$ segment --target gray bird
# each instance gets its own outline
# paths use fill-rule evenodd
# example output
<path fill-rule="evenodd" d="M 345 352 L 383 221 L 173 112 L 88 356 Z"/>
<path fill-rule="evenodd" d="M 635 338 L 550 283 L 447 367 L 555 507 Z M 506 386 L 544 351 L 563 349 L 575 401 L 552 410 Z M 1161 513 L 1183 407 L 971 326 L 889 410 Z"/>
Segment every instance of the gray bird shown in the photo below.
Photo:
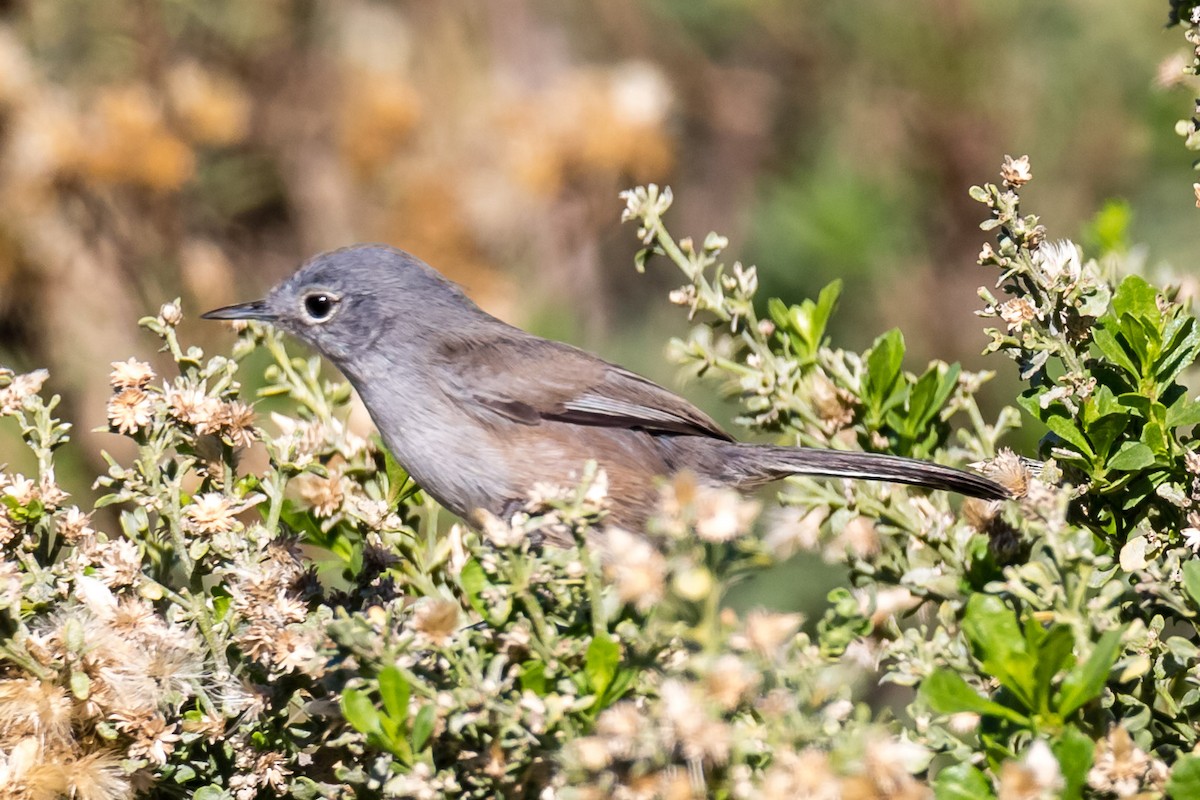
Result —
<path fill-rule="evenodd" d="M 429 495 L 464 519 L 480 508 L 504 518 L 524 502 L 535 484 L 572 485 L 591 459 L 608 473 L 611 522 L 639 530 L 656 505 L 658 480 L 688 469 L 703 483 L 748 490 L 790 475 L 875 479 L 953 491 L 980 498 L 1005 499 L 1010 493 L 986 478 L 942 465 L 890 455 L 740 443 L 691 403 L 649 380 L 577 348 L 519 330 L 482 311 L 456 285 L 412 255 L 387 246 L 365 244 L 315 256 L 262 300 L 215 309 L 202 316 L 212 320 L 265 320 L 300 338 L 334 363 L 356 388 L 391 453 Z"/>

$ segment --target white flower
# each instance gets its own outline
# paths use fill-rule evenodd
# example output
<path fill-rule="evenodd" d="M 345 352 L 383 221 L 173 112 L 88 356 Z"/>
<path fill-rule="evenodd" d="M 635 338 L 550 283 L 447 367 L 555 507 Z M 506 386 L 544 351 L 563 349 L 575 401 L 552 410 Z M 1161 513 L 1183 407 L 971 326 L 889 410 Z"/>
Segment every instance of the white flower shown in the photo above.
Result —
<path fill-rule="evenodd" d="M 1200 528 L 1192 527 L 1188 527 L 1181 531 L 1186 545 L 1195 553 L 1200 552 Z"/>

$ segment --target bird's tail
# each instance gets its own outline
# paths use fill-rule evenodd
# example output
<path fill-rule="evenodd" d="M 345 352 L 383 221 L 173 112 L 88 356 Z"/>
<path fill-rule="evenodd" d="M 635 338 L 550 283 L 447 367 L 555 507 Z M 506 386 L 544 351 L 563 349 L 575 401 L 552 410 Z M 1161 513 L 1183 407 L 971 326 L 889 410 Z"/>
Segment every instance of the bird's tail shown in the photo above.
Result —
<path fill-rule="evenodd" d="M 879 480 L 951 491 L 978 498 L 997 500 L 1008 499 L 1012 494 L 1000 485 L 982 476 L 931 462 L 884 454 L 811 448 L 732 443 L 725 449 L 727 477 L 740 486 L 749 488 L 793 475 L 804 475 Z"/>

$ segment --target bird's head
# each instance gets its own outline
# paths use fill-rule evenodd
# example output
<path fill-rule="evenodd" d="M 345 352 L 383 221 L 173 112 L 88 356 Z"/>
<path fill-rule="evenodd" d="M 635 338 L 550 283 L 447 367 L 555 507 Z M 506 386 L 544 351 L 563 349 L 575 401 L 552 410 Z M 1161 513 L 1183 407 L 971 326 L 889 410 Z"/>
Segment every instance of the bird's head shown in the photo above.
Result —
<path fill-rule="evenodd" d="M 273 288 L 264 299 L 215 309 L 202 315 L 205 319 L 266 321 L 290 332 L 342 366 L 350 364 L 385 333 L 408 339 L 418 339 L 423 333 L 453 325 L 458 317 L 482 314 L 457 286 L 414 256 L 384 245 L 358 245 L 321 254 L 306 262 L 296 273 Z"/>

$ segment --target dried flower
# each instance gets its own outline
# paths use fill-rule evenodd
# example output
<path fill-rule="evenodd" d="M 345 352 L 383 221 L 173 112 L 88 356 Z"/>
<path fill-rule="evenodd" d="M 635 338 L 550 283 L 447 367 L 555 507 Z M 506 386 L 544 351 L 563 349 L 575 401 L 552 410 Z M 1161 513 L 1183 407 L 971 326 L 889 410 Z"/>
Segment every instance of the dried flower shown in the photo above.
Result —
<path fill-rule="evenodd" d="M 970 465 L 974 468 L 978 469 L 987 477 L 998 483 L 1010 491 L 1015 497 L 1023 497 L 1027 492 L 1033 476 L 1026 461 L 1009 448 L 1001 448 L 995 458 L 988 461 L 980 462 Z"/>
<path fill-rule="evenodd" d="M 117 713 L 112 716 L 115 729 L 135 739 L 128 752 L 131 758 L 145 758 L 151 765 L 160 766 L 165 764 L 181 737 L 176 731 L 177 725 L 173 723 L 169 724 L 160 713 L 142 714 Z"/>
<path fill-rule="evenodd" d="M 83 513 L 77 506 L 71 506 L 56 517 L 56 532 L 69 544 L 76 545 L 91 539 L 95 533 L 90 524 L 92 515 Z"/>
<path fill-rule="evenodd" d="M 428 643 L 438 646 L 445 644 L 456 631 L 459 623 L 460 609 L 458 603 L 442 598 L 423 598 L 418 604 L 413 616 L 412 626 Z"/>
<path fill-rule="evenodd" d="M 759 675 L 753 671 L 737 656 L 730 654 L 720 656 L 704 676 L 703 683 L 705 694 L 720 708 L 725 711 L 730 711 L 739 705 L 744 697 L 758 685 Z"/>
<path fill-rule="evenodd" d="M 220 426 L 223 436 L 235 447 L 249 447 L 257 437 L 257 432 L 254 426 L 254 412 L 252 407 L 239 401 L 230 401 L 221 404 L 219 415 Z"/>
<path fill-rule="evenodd" d="M 237 514 L 261 500 L 260 495 L 254 502 L 248 503 L 249 498 L 240 503 L 218 492 L 209 492 L 196 496 L 183 512 L 185 522 L 191 530 L 204 534 L 226 533 L 241 528 L 241 523 L 236 518 Z"/>
<path fill-rule="evenodd" d="M 694 504 L 696 517 L 695 527 L 696 535 L 702 540 L 715 543 L 729 541 L 747 532 L 751 524 L 759 513 L 760 505 L 757 501 L 744 499 L 736 490 L 728 488 L 698 487 Z"/>
<path fill-rule="evenodd" d="M 621 528 L 611 527 L 606 530 L 601 555 L 603 560 L 605 576 L 613 583 L 622 602 L 630 603 L 643 612 L 662 599 L 665 589 L 666 563 L 662 555 L 643 538 Z"/>
<path fill-rule="evenodd" d="M 1028 154 L 1014 160 L 1011 156 L 1006 155 L 1000 173 L 1004 184 L 1012 188 L 1018 188 L 1032 180 L 1032 175 Z"/>
<path fill-rule="evenodd" d="M 1156 779 L 1156 772 L 1166 772 L 1162 763 L 1153 759 L 1136 745 L 1126 729 L 1118 723 L 1110 729 L 1106 737 L 1097 744 L 1093 765 L 1087 776 L 1088 786 L 1103 794 L 1114 794 L 1118 797 L 1132 797 L 1146 788 L 1151 788 Z"/>
<path fill-rule="evenodd" d="M 21 409 L 26 399 L 40 392 L 42 387 L 48 376 L 48 372 L 43 369 L 13 377 L 11 371 L 0 369 L 0 383 L 4 380 L 6 372 L 9 377 L 9 383 L 0 389 L 0 416 L 14 414 Z"/>
<path fill-rule="evenodd" d="M 195 427 L 200 434 L 213 433 L 220 429 L 222 422 L 223 407 L 219 399 L 209 396 L 203 385 L 196 386 L 180 381 L 173 386 L 166 387 L 165 394 L 169 412 L 173 418 Z"/>
<path fill-rule="evenodd" d="M 1047 744 L 1042 740 L 1037 740 L 1028 748 L 1020 761 L 1009 761 L 1004 763 L 1001 769 L 999 783 L 998 800 L 1048 800 L 1058 797 L 1064 783 L 1062 774 L 1057 760 Z"/>
<path fill-rule="evenodd" d="M 125 388 L 110 399 L 107 408 L 107 415 L 111 426 L 120 433 L 130 435 L 149 425 L 153 417 L 154 408 L 149 394 L 140 388 Z"/>
<path fill-rule="evenodd" d="M 125 538 L 121 538 L 95 544 L 92 557 L 99 565 L 96 575 L 107 587 L 118 588 L 134 584 L 141 576 L 142 559 L 140 550 L 137 544 Z"/>
<path fill-rule="evenodd" d="M 1002 304 L 999 309 L 999 314 L 1010 332 L 1016 330 L 1037 318 L 1037 310 L 1027 297 L 1022 296 L 1014 298 Z"/>
<path fill-rule="evenodd" d="M 755 608 L 747 614 L 744 625 L 745 645 L 768 657 L 773 657 L 781 646 L 793 638 L 803 623 L 803 615 L 796 613 L 778 613 Z"/>
<path fill-rule="evenodd" d="M 126 361 L 111 362 L 110 384 L 116 389 L 142 388 L 155 377 L 155 373 L 149 364 L 135 359 L 131 357 Z"/>
<path fill-rule="evenodd" d="M 329 518 L 338 512 L 346 498 L 346 479 L 337 471 L 331 469 L 327 477 L 311 473 L 306 473 L 296 478 L 292 483 L 301 501 L 309 507 L 317 517 Z"/>

